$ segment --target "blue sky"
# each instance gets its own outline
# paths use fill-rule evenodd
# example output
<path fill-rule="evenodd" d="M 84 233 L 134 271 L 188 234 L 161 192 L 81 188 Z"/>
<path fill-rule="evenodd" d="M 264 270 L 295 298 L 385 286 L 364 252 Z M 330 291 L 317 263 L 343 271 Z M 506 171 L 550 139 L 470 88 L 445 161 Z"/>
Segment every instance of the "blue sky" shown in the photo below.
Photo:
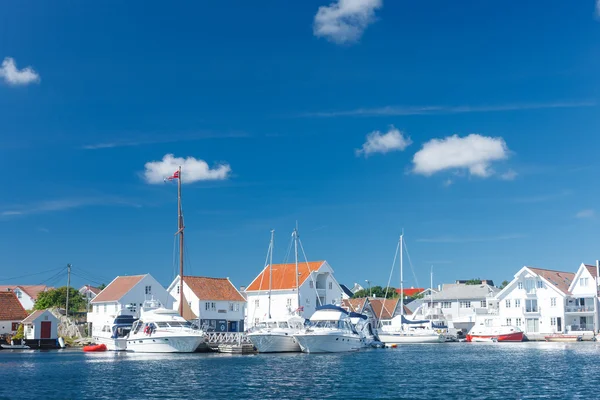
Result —
<path fill-rule="evenodd" d="M 0 197 L 0 283 L 64 283 L 48 271 L 72 262 L 75 284 L 107 282 L 117 275 L 151 273 L 166 286 L 173 277 L 173 235 L 176 230 L 176 184 L 150 182 L 171 165 L 145 163 L 162 161 L 167 154 L 191 158 L 183 195 L 186 223 L 187 271 L 192 274 L 230 277 L 237 286 L 249 284 L 263 266 L 271 228 L 276 230 L 275 261 L 283 261 L 296 220 L 308 259 L 328 259 L 341 283 L 387 282 L 399 234 L 403 228 L 414 274 L 406 261 L 405 284 L 427 286 L 432 264 L 435 284 L 474 277 L 508 280 L 522 265 L 574 271 L 581 262 L 592 263 L 598 255 L 599 127 L 600 20 L 593 0 L 526 2 L 345 0 L 288 2 L 274 1 L 229 1 L 168 4 L 156 1 L 42 2 L 5 3 L 0 17 L 0 136 L 0 166 L 6 173 Z M 392 284 L 399 284 L 396 270 Z"/>

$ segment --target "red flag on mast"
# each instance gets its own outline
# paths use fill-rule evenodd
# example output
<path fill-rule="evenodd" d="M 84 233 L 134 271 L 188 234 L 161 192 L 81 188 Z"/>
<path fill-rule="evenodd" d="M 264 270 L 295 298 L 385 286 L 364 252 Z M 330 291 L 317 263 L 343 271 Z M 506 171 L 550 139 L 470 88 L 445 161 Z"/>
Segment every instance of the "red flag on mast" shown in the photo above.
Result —
<path fill-rule="evenodd" d="M 177 171 L 179 170 L 175 171 L 173 175 L 169 177 L 165 178 L 165 181 L 169 180 L 170 181 L 175 179 L 179 179 L 179 171 Z"/>

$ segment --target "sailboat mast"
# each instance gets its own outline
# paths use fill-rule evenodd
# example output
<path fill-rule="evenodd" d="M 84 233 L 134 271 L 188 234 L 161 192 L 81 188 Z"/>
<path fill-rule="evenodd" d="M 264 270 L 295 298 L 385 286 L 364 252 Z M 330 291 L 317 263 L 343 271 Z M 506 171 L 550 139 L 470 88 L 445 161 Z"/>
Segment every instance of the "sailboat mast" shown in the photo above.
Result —
<path fill-rule="evenodd" d="M 184 285 L 183 283 L 184 279 L 183 271 L 184 263 L 184 229 L 182 208 L 181 189 L 182 176 L 181 175 L 181 166 L 179 166 L 178 171 L 178 229 L 179 237 L 179 264 L 180 269 L 179 274 L 180 278 L 179 303 L 179 314 L 183 316 L 183 307 L 184 295 L 183 291 Z"/>
<path fill-rule="evenodd" d="M 433 266 L 431 266 L 430 277 L 430 303 L 429 307 L 431 310 L 433 303 Z"/>
<path fill-rule="evenodd" d="M 403 232 L 400 237 L 399 243 L 400 251 L 400 290 L 401 302 L 400 315 L 404 315 L 404 300 L 403 279 Z"/>
<path fill-rule="evenodd" d="M 298 314 L 300 314 L 300 310 L 301 304 L 300 300 L 299 283 L 299 278 L 298 257 L 298 237 L 297 226 L 294 230 L 293 234 L 294 238 L 295 258 L 295 273 L 297 297 L 298 309 L 297 307 Z"/>
<path fill-rule="evenodd" d="M 272 282 L 272 260 L 273 256 L 274 236 L 274 230 L 271 230 L 271 237 L 269 249 L 269 285 L 268 306 L 268 318 L 271 319 L 271 304 Z"/>

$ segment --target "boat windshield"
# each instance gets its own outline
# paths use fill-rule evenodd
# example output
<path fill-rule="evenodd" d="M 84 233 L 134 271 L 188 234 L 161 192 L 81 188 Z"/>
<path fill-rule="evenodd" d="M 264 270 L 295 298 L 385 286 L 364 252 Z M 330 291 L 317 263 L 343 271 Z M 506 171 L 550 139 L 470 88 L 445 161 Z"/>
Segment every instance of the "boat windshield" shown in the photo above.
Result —
<path fill-rule="evenodd" d="M 156 325 L 160 328 L 187 328 L 194 329 L 195 325 L 187 321 L 170 321 L 166 322 L 155 322 Z"/>
<path fill-rule="evenodd" d="M 267 322 L 267 327 L 271 329 L 276 328 L 277 328 L 277 323 L 275 322 Z"/>
<path fill-rule="evenodd" d="M 288 323 L 285 321 L 282 321 L 278 322 L 278 324 L 279 328 L 283 328 L 285 329 L 289 328 Z"/>

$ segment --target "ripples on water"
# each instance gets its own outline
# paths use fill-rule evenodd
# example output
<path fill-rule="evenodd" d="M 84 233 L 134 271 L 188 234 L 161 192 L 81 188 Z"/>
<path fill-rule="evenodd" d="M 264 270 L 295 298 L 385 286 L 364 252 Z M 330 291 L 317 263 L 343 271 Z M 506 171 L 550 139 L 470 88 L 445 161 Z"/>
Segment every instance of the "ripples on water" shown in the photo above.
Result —
<path fill-rule="evenodd" d="M 415 345 L 400 346 L 396 349 L 371 349 L 352 353 L 322 354 L 223 355 L 219 354 L 183 354 L 161 355 L 122 353 L 84 353 L 78 350 L 37 352 L 0 351 L 0 399 L 183 399 L 187 398 L 200 399 L 248 398 L 263 399 L 317 399 L 326 398 L 359 399 L 381 398 L 392 399 L 599 399 L 597 380 L 600 372 L 600 343 L 476 343 L 454 343 L 449 344 Z"/>

